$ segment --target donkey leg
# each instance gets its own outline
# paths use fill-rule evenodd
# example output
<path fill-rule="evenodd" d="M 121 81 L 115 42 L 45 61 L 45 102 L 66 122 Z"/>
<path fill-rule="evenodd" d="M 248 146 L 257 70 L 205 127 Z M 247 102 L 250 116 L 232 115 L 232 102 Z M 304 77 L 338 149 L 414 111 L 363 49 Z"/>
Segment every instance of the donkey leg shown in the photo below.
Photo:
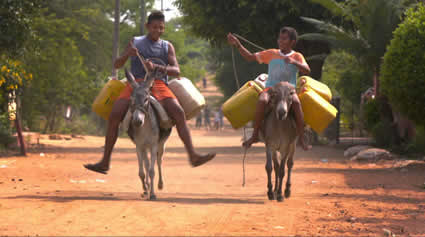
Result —
<path fill-rule="evenodd" d="M 145 180 L 144 164 L 144 157 L 146 157 L 146 153 L 145 156 L 141 150 L 136 148 L 137 152 L 138 161 L 139 167 L 139 176 L 142 183 L 143 190 L 142 197 L 147 194 L 147 188 L 148 188 L 146 183 Z"/>
<path fill-rule="evenodd" d="M 279 166 L 278 153 L 275 151 L 273 151 L 273 161 L 275 176 L 275 184 L 274 193 L 276 197 L 277 193 L 279 185 Z"/>
<path fill-rule="evenodd" d="M 283 179 L 285 175 L 286 158 L 286 154 L 281 153 L 281 160 L 279 168 L 279 185 L 277 193 L 277 201 L 281 202 L 282 200 L 283 202 L 282 189 L 282 185 Z"/>
<path fill-rule="evenodd" d="M 158 148 L 157 164 L 158 170 L 159 179 L 158 184 L 158 189 L 161 190 L 163 189 L 163 185 L 162 170 L 162 157 L 164 152 L 165 144 L 160 144 Z"/>
<path fill-rule="evenodd" d="M 157 159 L 158 149 L 157 145 L 153 145 L 150 152 L 151 160 L 150 167 L 149 165 L 149 170 L 150 186 L 150 190 L 149 199 L 152 200 L 156 200 L 156 196 L 154 191 L 155 187 L 154 185 L 155 169 L 155 164 Z"/>
<path fill-rule="evenodd" d="M 293 159 L 294 155 L 294 152 L 291 152 L 291 154 L 289 154 L 287 165 L 288 169 L 288 173 L 286 185 L 285 192 L 285 197 L 288 198 L 290 197 L 291 193 L 291 178 L 292 170 L 294 163 Z"/>
<path fill-rule="evenodd" d="M 270 200 L 274 200 L 274 196 L 273 191 L 272 192 L 273 186 L 271 180 L 271 174 L 273 169 L 272 164 L 272 155 L 268 148 L 266 151 L 266 164 L 265 168 L 267 173 L 268 182 L 267 183 L 268 193 L 267 191 L 268 199 Z"/>

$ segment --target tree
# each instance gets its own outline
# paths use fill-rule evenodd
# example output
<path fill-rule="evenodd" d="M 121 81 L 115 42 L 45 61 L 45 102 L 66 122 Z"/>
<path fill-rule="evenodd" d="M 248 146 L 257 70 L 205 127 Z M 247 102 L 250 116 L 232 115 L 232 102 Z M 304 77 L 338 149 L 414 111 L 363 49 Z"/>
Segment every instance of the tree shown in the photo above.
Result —
<path fill-rule="evenodd" d="M 226 35 L 229 32 L 237 33 L 265 48 L 275 48 L 279 29 L 284 25 L 292 26 L 296 28 L 299 33 L 311 32 L 315 29 L 301 20 L 299 16 L 305 16 L 316 17 L 321 19 L 325 17 L 330 16 L 330 12 L 324 8 L 316 4 L 312 4 L 306 0 L 294 0 L 262 1 L 260 5 L 258 1 L 250 0 L 245 0 L 229 1 L 225 0 L 209 1 L 204 0 L 200 1 L 196 0 L 176 0 L 175 3 L 184 16 L 183 22 L 190 27 L 190 30 L 197 36 L 209 41 L 216 51 L 224 50 L 213 54 L 219 56 L 214 58 L 215 66 L 220 70 L 224 72 L 232 72 L 232 66 L 230 46 L 225 47 Z M 300 51 L 306 56 L 315 55 L 329 52 L 328 46 L 321 42 L 299 42 L 297 46 L 296 50 Z M 264 67 L 259 66 L 254 73 L 252 69 L 256 67 L 251 64 L 240 63 L 240 58 L 237 58 L 237 70 L 242 81 L 250 80 L 264 71 Z M 236 86 L 233 80 L 233 76 L 227 77 L 228 73 L 216 76 L 216 80 L 223 86 L 219 86 L 225 90 L 236 91 Z M 311 68 L 313 77 L 320 79 L 324 57 L 317 60 L 308 60 Z M 258 51 L 258 49 L 250 48 L 251 50 Z"/>
<path fill-rule="evenodd" d="M 361 61 L 365 67 L 370 69 L 373 73 L 373 78 L 375 93 L 379 95 L 379 74 L 381 62 L 391 38 L 394 30 L 400 22 L 402 14 L 410 2 L 403 0 L 362 0 L 350 1 L 339 3 L 334 0 L 311 0 L 311 2 L 318 3 L 330 10 L 337 16 L 341 16 L 345 24 L 337 25 L 316 19 L 307 17 L 302 18 L 316 27 L 324 33 L 312 33 L 303 35 L 302 38 L 308 40 L 321 40 L 330 43 L 333 49 L 343 49 L 351 53 Z"/>
<path fill-rule="evenodd" d="M 425 6 L 422 2 L 416 9 L 411 9 L 407 12 L 407 16 L 395 31 L 387 52 L 384 57 L 382 68 L 382 90 L 387 96 L 394 107 L 418 124 L 425 126 L 425 110 L 423 109 L 425 98 L 425 86 L 424 82 L 425 68 L 425 57 L 423 53 L 425 50 Z"/>
<path fill-rule="evenodd" d="M 0 55 L 5 54 L 16 59 L 24 53 L 23 47 L 26 41 L 32 38 L 31 22 L 31 18 L 37 13 L 40 7 L 40 0 L 16 0 L 12 1 L 0 1 Z"/>

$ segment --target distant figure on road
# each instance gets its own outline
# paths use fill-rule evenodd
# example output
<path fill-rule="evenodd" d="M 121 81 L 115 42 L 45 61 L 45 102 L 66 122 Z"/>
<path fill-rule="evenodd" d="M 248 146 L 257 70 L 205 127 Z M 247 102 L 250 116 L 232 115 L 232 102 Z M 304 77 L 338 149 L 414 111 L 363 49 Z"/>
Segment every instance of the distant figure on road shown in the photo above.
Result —
<path fill-rule="evenodd" d="M 220 112 L 218 109 L 216 112 L 215 110 L 214 117 L 214 129 L 219 130 L 220 128 Z"/>
<path fill-rule="evenodd" d="M 206 87 L 207 89 L 207 83 L 206 76 L 205 78 L 204 76 L 202 80 L 204 90 Z"/>
<path fill-rule="evenodd" d="M 210 110 L 208 106 L 209 105 L 206 105 L 203 112 L 204 112 L 204 124 L 207 130 L 209 130 L 211 126 L 210 121 Z"/>
<path fill-rule="evenodd" d="M 197 128 L 201 128 L 202 127 L 202 123 L 203 113 L 204 112 L 200 111 L 196 118 L 196 123 L 195 127 Z"/>
<path fill-rule="evenodd" d="M 224 115 L 222 109 L 220 108 L 218 112 L 219 112 L 219 123 L 220 129 L 223 129 L 224 124 L 223 121 Z"/>

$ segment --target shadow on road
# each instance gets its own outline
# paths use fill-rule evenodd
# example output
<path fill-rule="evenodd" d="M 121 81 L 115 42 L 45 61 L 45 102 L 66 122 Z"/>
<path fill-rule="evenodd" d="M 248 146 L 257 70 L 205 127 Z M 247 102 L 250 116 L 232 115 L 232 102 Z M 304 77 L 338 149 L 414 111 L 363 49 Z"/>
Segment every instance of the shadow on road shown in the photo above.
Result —
<path fill-rule="evenodd" d="M 39 195 L 20 195 L 0 198 L 1 199 L 17 200 L 18 199 L 26 199 L 45 200 L 45 201 L 62 203 L 82 200 L 103 201 L 148 201 L 145 197 L 141 197 L 140 193 L 132 192 L 112 192 L 88 191 L 63 191 L 59 193 Z M 175 203 L 199 205 L 220 204 L 254 204 L 263 205 L 265 201 L 258 199 L 241 199 L 237 197 L 226 198 L 219 194 L 196 194 L 190 193 L 168 194 L 157 193 L 157 200 L 151 202 L 160 202 Z"/>

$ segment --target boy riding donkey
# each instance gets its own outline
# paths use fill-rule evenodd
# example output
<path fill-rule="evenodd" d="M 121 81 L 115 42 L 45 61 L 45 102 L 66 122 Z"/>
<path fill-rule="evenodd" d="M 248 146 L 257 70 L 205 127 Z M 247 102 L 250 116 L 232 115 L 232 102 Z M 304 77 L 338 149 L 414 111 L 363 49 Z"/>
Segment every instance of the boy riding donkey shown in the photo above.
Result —
<path fill-rule="evenodd" d="M 240 42 L 234 35 L 230 33 L 227 35 L 228 43 L 236 47 L 242 56 L 248 61 L 255 61 L 268 64 L 268 79 L 266 83 L 266 89 L 260 93 L 256 108 L 254 130 L 251 138 L 243 142 L 243 146 L 248 148 L 254 143 L 259 142 L 259 130 L 264 118 L 265 109 L 269 102 L 271 97 L 268 91 L 272 86 L 280 82 L 288 82 L 294 86 L 293 101 L 291 107 L 295 115 L 298 141 L 304 150 L 309 150 L 312 146 L 307 145 L 304 140 L 304 117 L 299 99 L 295 92 L 296 82 L 298 72 L 305 75 L 310 74 L 310 69 L 302 54 L 293 50 L 293 48 L 297 41 L 297 33 L 295 29 L 290 27 L 283 27 L 280 31 L 277 41 L 279 49 L 269 49 L 253 54 L 243 46 Z"/>
<path fill-rule="evenodd" d="M 169 42 L 159 38 L 164 33 L 165 23 L 163 12 L 155 11 L 149 15 L 147 23 L 145 25 L 148 31 L 147 35 L 133 38 L 129 43 L 125 51 L 114 63 L 115 68 L 121 68 L 129 57 L 131 62 L 131 71 L 137 81 L 142 81 L 147 73 L 144 68 L 137 55 L 138 53 L 142 56 L 147 59 L 146 66 L 148 71 L 152 71 L 156 68 L 167 75 L 163 78 L 156 78 L 151 90 L 152 95 L 157 99 L 164 108 L 170 117 L 175 121 L 178 134 L 184 144 L 189 156 L 189 162 L 194 167 L 202 165 L 215 157 L 215 153 L 211 153 L 204 155 L 200 155 L 195 151 L 183 109 L 172 92 L 167 86 L 168 80 L 168 76 L 173 76 L 178 77 L 180 73 L 180 69 L 177 61 L 174 46 Z M 128 83 L 127 86 L 122 92 L 117 101 L 114 103 L 112 111 L 109 117 L 103 157 L 98 163 L 92 164 L 85 164 L 84 167 L 92 171 L 106 174 L 109 169 L 112 151 L 117 139 L 119 126 L 129 108 L 130 98 L 132 88 Z M 151 58 L 160 59 L 165 65 L 156 64 L 148 60 Z"/>

